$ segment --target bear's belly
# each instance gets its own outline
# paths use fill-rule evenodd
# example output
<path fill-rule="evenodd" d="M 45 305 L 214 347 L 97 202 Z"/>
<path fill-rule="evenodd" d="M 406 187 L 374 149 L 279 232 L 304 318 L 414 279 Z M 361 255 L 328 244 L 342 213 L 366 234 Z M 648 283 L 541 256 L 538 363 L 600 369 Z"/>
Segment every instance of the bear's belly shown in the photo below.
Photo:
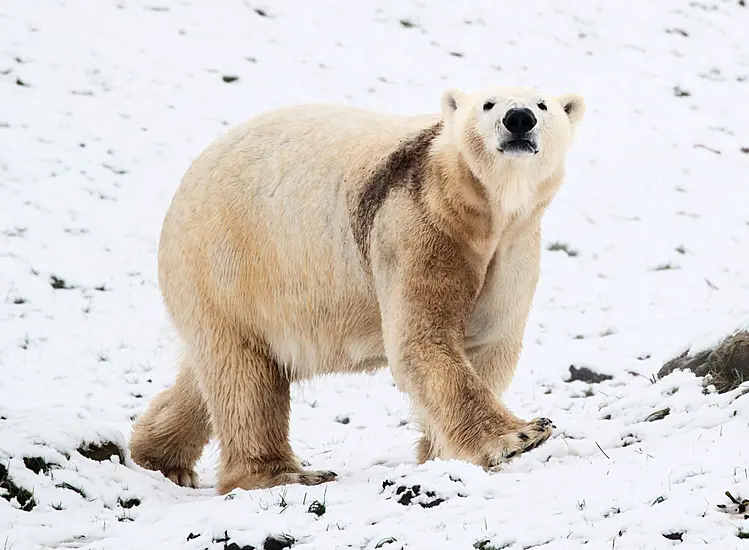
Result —
<path fill-rule="evenodd" d="M 343 342 L 332 334 L 324 335 L 317 334 L 276 339 L 270 342 L 272 348 L 279 361 L 291 375 L 293 380 L 301 380 L 325 374 L 371 372 L 388 366 L 380 333 Z"/>
<path fill-rule="evenodd" d="M 321 284 L 312 292 L 291 296 L 287 294 L 277 294 L 272 302 L 261 304 L 255 301 L 256 324 L 278 361 L 293 378 L 299 380 L 323 374 L 372 371 L 387 366 L 381 327 L 381 317 L 376 300 L 362 289 L 350 287 L 344 291 Z"/>
<path fill-rule="evenodd" d="M 345 314 L 354 310 L 344 307 L 338 314 L 331 312 L 331 320 L 303 323 L 308 327 L 316 326 L 314 330 L 302 330 L 292 335 L 288 330 L 272 330 L 278 335 L 269 334 L 265 335 L 276 357 L 296 381 L 325 374 L 373 372 L 388 366 L 380 324 L 379 311 L 371 311 L 369 315 L 362 313 L 354 316 L 356 320 Z M 481 301 L 471 314 L 465 339 L 465 350 L 469 352 L 497 341 L 508 327 L 507 322 L 490 303 Z"/>

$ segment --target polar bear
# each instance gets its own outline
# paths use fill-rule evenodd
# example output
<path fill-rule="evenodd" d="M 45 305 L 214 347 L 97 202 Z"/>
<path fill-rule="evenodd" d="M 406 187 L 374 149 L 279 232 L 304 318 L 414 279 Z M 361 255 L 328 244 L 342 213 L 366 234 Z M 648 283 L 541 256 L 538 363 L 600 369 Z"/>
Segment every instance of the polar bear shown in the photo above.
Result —
<path fill-rule="evenodd" d="M 423 434 L 415 449 L 419 463 L 436 457 L 464 460 L 490 470 L 546 441 L 553 429 L 551 419 L 518 419 L 499 399 L 515 373 L 526 323 L 539 274 L 541 218 L 564 178 L 566 154 L 586 107 L 578 94 L 554 96 L 532 88 L 490 87 L 471 94 L 452 89 L 443 92 L 440 113 L 407 116 L 374 112 L 350 106 L 311 104 L 283 108 L 258 115 L 208 145 L 187 170 L 165 215 L 158 251 L 158 279 L 166 307 L 184 348 L 175 384 L 158 395 L 134 426 L 130 447 L 135 463 L 160 472 L 179 485 L 198 486 L 194 466 L 212 434 L 221 445 L 217 493 L 295 483 L 312 485 L 337 479 L 336 472 L 305 470 L 288 442 L 291 383 L 332 372 L 370 372 L 388 365 L 398 388 L 408 396 Z"/>

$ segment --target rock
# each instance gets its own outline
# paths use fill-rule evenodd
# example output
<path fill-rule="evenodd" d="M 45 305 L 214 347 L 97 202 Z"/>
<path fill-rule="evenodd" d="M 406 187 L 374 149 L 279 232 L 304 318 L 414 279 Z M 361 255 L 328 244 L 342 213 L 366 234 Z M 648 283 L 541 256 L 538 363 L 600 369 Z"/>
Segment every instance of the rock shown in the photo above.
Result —
<path fill-rule="evenodd" d="M 263 550 L 283 550 L 291 547 L 295 543 L 295 539 L 293 537 L 286 535 L 278 535 L 276 536 L 270 536 L 266 538 L 263 544 Z"/>
<path fill-rule="evenodd" d="M 571 364 L 569 368 L 570 377 L 566 382 L 580 381 L 592 384 L 596 383 L 600 383 L 607 380 L 611 380 L 613 377 L 607 374 L 597 373 L 586 367 L 582 367 L 578 368 Z"/>
<path fill-rule="evenodd" d="M 657 373 L 658 378 L 662 378 L 677 370 L 685 370 L 693 372 L 696 376 L 705 378 L 705 384 L 714 384 L 719 394 L 730 391 L 736 388 L 746 380 L 749 380 L 749 331 L 740 331 L 728 337 L 712 349 L 701 351 L 691 357 L 687 351 L 665 363 Z"/>
<path fill-rule="evenodd" d="M 117 456 L 121 465 L 125 460 L 125 454 L 119 447 L 119 446 L 112 442 L 106 442 L 101 444 L 95 443 L 89 443 L 78 448 L 78 452 L 86 458 L 100 462 L 107 461 L 113 456 Z"/>

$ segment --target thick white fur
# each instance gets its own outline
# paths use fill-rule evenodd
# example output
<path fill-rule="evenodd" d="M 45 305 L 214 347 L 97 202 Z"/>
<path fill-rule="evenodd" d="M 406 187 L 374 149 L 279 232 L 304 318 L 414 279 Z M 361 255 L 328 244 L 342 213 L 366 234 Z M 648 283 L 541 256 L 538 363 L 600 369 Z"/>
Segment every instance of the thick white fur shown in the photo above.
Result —
<path fill-rule="evenodd" d="M 453 144 L 458 143 L 474 173 L 486 186 L 495 202 L 505 214 L 527 214 L 534 206 L 538 186 L 558 170 L 573 139 L 575 131 L 585 112 L 585 104 L 582 98 L 576 94 L 567 94 L 555 97 L 537 90 L 515 87 L 490 87 L 473 94 L 466 94 L 456 89 L 448 90 L 442 95 L 441 110 L 450 133 L 449 139 Z M 519 158 L 496 154 L 500 140 L 507 132 L 500 122 L 507 110 L 514 107 L 526 107 L 533 111 L 538 121 L 536 131 L 539 136 L 540 154 Z M 485 146 L 479 151 L 466 142 L 473 134 L 465 132 L 466 128 L 474 128 Z M 496 106 L 489 112 L 484 112 L 483 106 L 486 101 L 492 101 Z M 546 111 L 541 110 L 538 105 L 543 102 L 547 107 Z M 565 112 L 565 108 L 571 109 L 569 114 Z"/>

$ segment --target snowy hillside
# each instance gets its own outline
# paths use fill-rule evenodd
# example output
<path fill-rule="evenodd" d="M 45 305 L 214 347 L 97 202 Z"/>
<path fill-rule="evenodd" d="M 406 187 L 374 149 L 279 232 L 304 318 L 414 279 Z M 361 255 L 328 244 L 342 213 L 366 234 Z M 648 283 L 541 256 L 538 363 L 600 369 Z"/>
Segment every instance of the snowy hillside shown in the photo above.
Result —
<path fill-rule="evenodd" d="M 653 378 L 664 362 L 716 328 L 737 324 L 749 311 L 749 8 L 743 0 L 465 1 L 237 0 L 12 0 L 0 4 L 0 497 L 0 548 L 18 550 L 47 548 L 128 549 L 359 549 L 410 550 L 747 548 L 749 522 L 727 495 L 749 500 L 749 398 L 742 387 L 725 393 L 710 392 L 689 372 Z M 333 484 L 214 495 L 216 446 L 209 445 L 198 467 L 203 488 L 187 490 L 135 465 L 118 449 L 126 449 L 133 418 L 175 377 L 177 348 L 156 285 L 156 248 L 162 218 L 180 177 L 201 149 L 230 126 L 271 107 L 311 101 L 340 102 L 401 113 L 436 111 L 444 88 L 474 89 L 490 84 L 516 84 L 585 95 L 588 110 L 570 155 L 567 181 L 545 217 L 543 267 L 519 368 L 505 400 L 521 417 L 549 416 L 558 428 L 549 441 L 493 475 L 458 461 L 415 465 L 413 448 L 417 435 L 404 397 L 394 388 L 389 374 L 324 378 L 293 389 L 292 445 L 301 457 L 340 476 Z M 599 382 L 569 381 L 571 365 L 603 375 Z"/>

